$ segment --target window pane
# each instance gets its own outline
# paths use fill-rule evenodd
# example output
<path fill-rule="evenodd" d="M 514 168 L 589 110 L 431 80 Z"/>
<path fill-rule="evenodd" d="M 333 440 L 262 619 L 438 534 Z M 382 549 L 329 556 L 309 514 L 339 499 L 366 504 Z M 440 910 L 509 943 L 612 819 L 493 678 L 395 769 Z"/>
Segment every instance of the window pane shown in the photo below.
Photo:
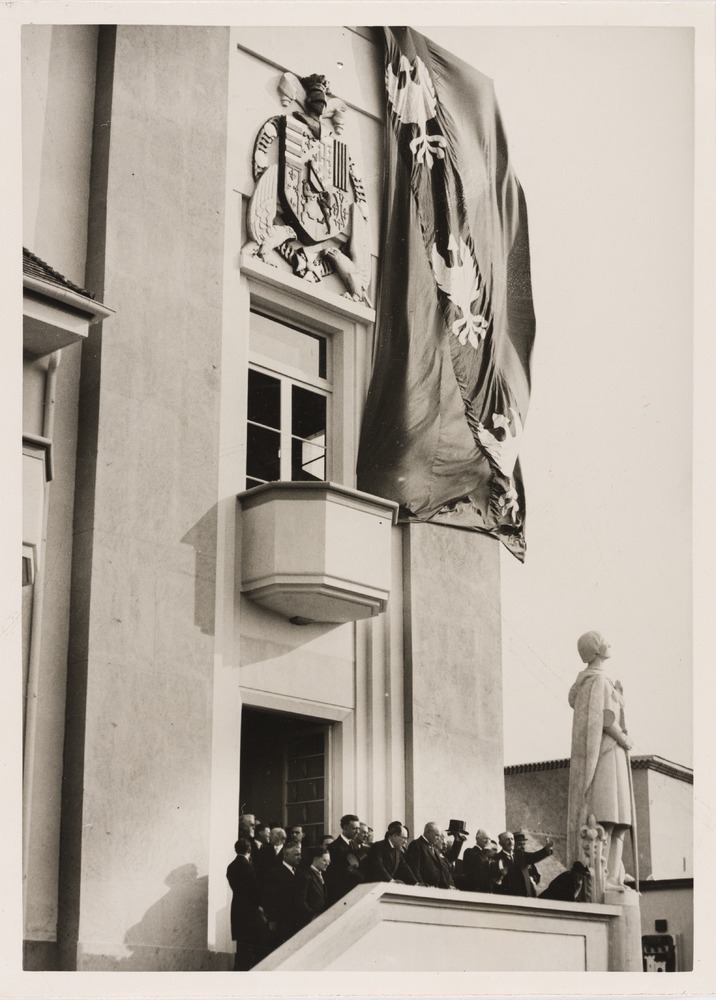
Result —
<path fill-rule="evenodd" d="M 289 744 L 287 748 L 287 755 L 290 757 L 298 757 L 318 755 L 322 756 L 324 753 L 324 732 L 315 732 L 308 735 L 295 738 Z"/>
<path fill-rule="evenodd" d="M 324 802 L 307 803 L 299 807 L 302 811 L 304 817 L 303 822 L 305 824 L 314 823 L 323 823 L 324 819 Z"/>
<path fill-rule="evenodd" d="M 260 485 L 263 485 L 263 481 L 254 479 L 247 477 L 246 482 L 246 488 L 247 490 Z"/>
<path fill-rule="evenodd" d="M 250 369 L 248 385 L 248 419 L 253 422 L 263 424 L 276 429 L 280 428 L 280 381 L 262 372 Z"/>
<path fill-rule="evenodd" d="M 251 313 L 250 349 L 258 354 L 289 366 L 314 377 L 327 378 L 327 343 L 325 338 L 305 332 L 257 313 Z"/>
<path fill-rule="evenodd" d="M 292 386 L 292 425 L 291 429 L 293 435 L 325 446 L 327 400 L 325 396 L 297 386 Z"/>
<path fill-rule="evenodd" d="M 324 783 L 323 778 L 318 778 L 313 780 L 295 781 L 289 781 L 287 785 L 287 799 L 288 803 L 302 803 L 316 801 L 323 801 L 324 795 Z"/>
<path fill-rule="evenodd" d="M 276 481 L 280 479 L 280 433 L 250 424 L 247 429 L 247 476 L 253 479 L 258 479 L 266 481 Z"/>
<path fill-rule="evenodd" d="M 309 757 L 305 757 L 288 761 L 288 780 L 295 780 L 318 777 L 323 777 L 324 759 L 321 751 L 321 756 Z"/>
<path fill-rule="evenodd" d="M 325 449 L 297 439 L 292 440 L 292 470 L 291 477 L 293 481 L 326 481 Z"/>

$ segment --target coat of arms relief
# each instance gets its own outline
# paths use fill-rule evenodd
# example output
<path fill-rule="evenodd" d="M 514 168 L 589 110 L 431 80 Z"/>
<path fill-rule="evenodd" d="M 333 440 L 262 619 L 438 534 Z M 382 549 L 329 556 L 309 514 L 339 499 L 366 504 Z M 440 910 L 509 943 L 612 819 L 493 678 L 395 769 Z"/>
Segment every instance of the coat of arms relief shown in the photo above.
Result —
<path fill-rule="evenodd" d="M 278 87 L 283 107 L 294 105 L 294 111 L 269 118 L 258 131 L 253 154 L 253 174 L 256 185 L 248 206 L 247 224 L 250 240 L 243 249 L 268 265 L 276 266 L 272 257 L 274 251 L 290 265 L 294 274 L 310 282 L 318 282 L 334 271 L 344 284 L 346 297 L 371 305 L 368 293 L 371 265 L 365 191 L 347 146 L 340 138 L 347 109 L 345 103 L 331 94 L 328 82 L 324 76 L 316 74 L 301 79 L 290 73 L 284 73 Z"/>

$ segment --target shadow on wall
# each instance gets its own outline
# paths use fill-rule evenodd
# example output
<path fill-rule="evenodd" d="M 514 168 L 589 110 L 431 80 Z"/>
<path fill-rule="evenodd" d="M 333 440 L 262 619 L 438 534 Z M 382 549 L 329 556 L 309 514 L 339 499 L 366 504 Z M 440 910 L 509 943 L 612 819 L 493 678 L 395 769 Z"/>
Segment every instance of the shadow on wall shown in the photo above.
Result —
<path fill-rule="evenodd" d="M 148 909 L 140 921 L 127 930 L 124 941 L 131 954 L 122 958 L 86 955 L 82 966 L 83 970 L 122 971 L 221 971 L 231 968 L 230 961 L 234 957 L 208 951 L 207 943 L 208 876 L 198 877 L 196 864 L 187 863 L 172 870 L 165 879 L 169 891 Z"/>
<path fill-rule="evenodd" d="M 294 624 L 282 616 L 255 603 L 242 594 L 242 636 L 241 659 L 242 667 L 293 654 L 298 649 L 332 631 L 344 627 L 340 624 L 328 623 Z M 294 670 L 297 662 L 292 660 Z"/>
<path fill-rule="evenodd" d="M 194 623 L 202 633 L 213 636 L 215 631 L 215 594 L 217 523 L 217 505 L 214 505 L 181 539 L 181 543 L 193 546 L 195 553 L 195 572 Z"/>

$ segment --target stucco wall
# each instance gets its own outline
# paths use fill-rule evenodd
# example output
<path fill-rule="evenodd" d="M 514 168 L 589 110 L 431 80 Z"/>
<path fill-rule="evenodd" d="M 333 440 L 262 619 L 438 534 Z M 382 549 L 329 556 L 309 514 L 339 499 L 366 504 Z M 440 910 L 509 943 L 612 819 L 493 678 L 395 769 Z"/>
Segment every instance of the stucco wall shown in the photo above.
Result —
<path fill-rule="evenodd" d="M 221 289 L 223 263 L 228 29 L 123 27 L 101 30 L 98 88 L 104 131 L 95 148 L 91 197 L 91 271 L 118 312 L 110 328 L 91 336 L 83 366 L 81 412 L 87 432 L 80 442 L 73 593 L 75 621 L 70 664 L 72 683 L 68 711 L 73 723 L 68 759 L 65 910 L 69 952 L 76 929 L 78 968 L 190 968 L 205 965 L 215 573 Z"/>
<path fill-rule="evenodd" d="M 676 971 L 691 971 L 693 967 L 693 884 L 685 880 L 681 882 L 665 880 L 641 885 L 642 891 L 640 902 L 643 935 L 653 935 L 657 933 L 655 925 L 656 920 L 667 920 L 667 934 L 673 937 L 676 949 Z"/>
<path fill-rule="evenodd" d="M 465 820 L 472 835 L 479 826 L 503 830 L 505 806 L 502 772 L 502 712 L 501 629 L 499 609 L 499 542 L 484 535 L 427 524 L 411 524 L 405 552 L 406 713 L 406 752 L 409 794 L 408 821 L 417 835 L 430 820 L 446 825 L 451 817 Z"/>
<path fill-rule="evenodd" d="M 432 972 L 557 971 L 605 971 L 613 966 L 613 949 L 609 943 L 620 915 L 618 907 L 530 900 L 384 883 L 362 885 L 276 950 L 257 967 L 261 971 L 315 971 Z"/>
<path fill-rule="evenodd" d="M 28 968 L 55 961 L 47 947 L 56 939 L 57 927 L 61 794 L 71 566 L 80 345 L 63 348 L 56 374 L 53 408 L 53 441 L 54 479 L 46 491 L 47 532 L 40 571 L 34 590 L 35 609 L 29 673 L 25 773 L 25 936 Z M 91 160 L 97 30 L 94 26 L 25 25 L 22 36 L 23 243 L 69 279 L 84 285 L 87 238 L 87 201 Z M 43 402 L 46 360 L 26 368 L 27 403 L 22 430 L 43 435 L 47 432 Z"/>
<path fill-rule="evenodd" d="M 650 770 L 648 775 L 651 839 L 651 873 L 657 880 L 693 877 L 693 785 L 673 779 L 666 775 Z"/>

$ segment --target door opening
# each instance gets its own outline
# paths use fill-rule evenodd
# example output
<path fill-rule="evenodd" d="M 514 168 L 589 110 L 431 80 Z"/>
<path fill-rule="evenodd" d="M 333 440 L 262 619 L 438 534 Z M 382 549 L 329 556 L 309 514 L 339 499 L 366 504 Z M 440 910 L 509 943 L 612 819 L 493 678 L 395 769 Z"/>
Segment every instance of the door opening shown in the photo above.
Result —
<path fill-rule="evenodd" d="M 304 845 L 318 845 L 327 829 L 328 813 L 328 738 L 330 725 L 318 720 L 244 707 L 242 714 L 240 781 L 240 807 L 242 812 L 252 813 L 264 823 L 279 822 L 285 826 L 302 825 L 304 832 Z"/>

